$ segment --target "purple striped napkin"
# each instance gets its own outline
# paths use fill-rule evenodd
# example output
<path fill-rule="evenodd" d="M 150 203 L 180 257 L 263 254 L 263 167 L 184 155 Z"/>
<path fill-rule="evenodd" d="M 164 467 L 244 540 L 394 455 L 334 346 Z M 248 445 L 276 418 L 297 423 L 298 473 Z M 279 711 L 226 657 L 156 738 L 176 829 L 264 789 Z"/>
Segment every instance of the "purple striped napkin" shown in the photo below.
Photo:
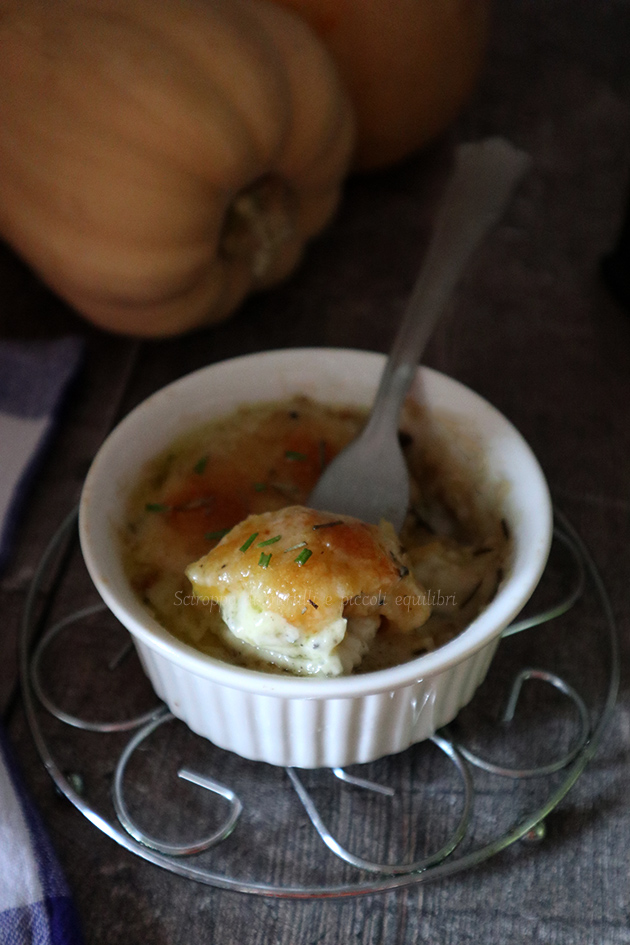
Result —
<path fill-rule="evenodd" d="M 0 945 L 81 945 L 82 940 L 71 897 L 41 820 L 20 779 L 5 736 L 0 728 Z M 74 337 L 51 342 L 29 343 L 0 341 L 0 570 L 8 561 L 16 525 L 39 461 L 50 438 L 62 399 L 81 361 L 82 343 Z"/>
<path fill-rule="evenodd" d="M 0 341 L 0 571 L 6 564 L 17 521 L 36 467 L 54 427 L 56 416 L 69 383 L 75 374 L 81 359 L 82 345 L 80 339 L 72 337 L 49 342 L 31 343 Z"/>
<path fill-rule="evenodd" d="M 73 903 L 64 877 L 39 816 L 23 787 L 11 755 L 10 749 L 0 730 L 0 945 L 82 945 L 82 938 Z"/>

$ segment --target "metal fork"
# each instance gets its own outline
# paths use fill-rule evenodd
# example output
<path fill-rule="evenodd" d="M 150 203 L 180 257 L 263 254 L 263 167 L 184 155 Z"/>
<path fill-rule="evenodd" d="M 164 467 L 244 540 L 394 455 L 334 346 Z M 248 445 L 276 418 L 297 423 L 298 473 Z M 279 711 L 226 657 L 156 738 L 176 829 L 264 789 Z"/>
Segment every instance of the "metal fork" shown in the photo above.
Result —
<path fill-rule="evenodd" d="M 361 434 L 340 453 L 326 469 L 309 498 L 309 505 L 317 509 L 354 516 L 364 521 L 377 524 L 383 519 L 391 522 L 397 532 L 401 529 L 409 504 L 409 475 L 397 436 L 400 412 L 421 355 L 437 321 L 453 292 L 471 255 L 484 236 L 499 220 L 514 191 L 530 164 L 529 156 L 501 138 L 491 138 L 480 142 L 460 145 L 456 152 L 453 172 L 446 186 L 425 257 L 383 372 L 369 419 Z"/>

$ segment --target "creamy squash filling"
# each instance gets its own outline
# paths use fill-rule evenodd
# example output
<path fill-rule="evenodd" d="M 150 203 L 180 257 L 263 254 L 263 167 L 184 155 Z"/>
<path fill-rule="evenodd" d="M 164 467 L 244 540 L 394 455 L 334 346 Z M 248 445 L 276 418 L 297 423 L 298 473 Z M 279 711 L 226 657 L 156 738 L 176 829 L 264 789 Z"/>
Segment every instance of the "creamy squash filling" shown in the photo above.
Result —
<path fill-rule="evenodd" d="M 323 469 L 360 430 L 366 413 L 358 408 L 324 404 L 299 396 L 286 401 L 247 405 L 183 435 L 142 470 L 129 496 L 121 536 L 123 561 L 133 589 L 152 615 L 179 640 L 216 659 L 268 673 L 317 674 L 364 673 L 401 663 L 441 646 L 463 631 L 494 596 L 510 562 L 510 535 L 500 513 L 502 484 L 488 482 L 483 456 L 473 438 L 455 421 L 428 416 L 411 401 L 405 406 L 400 435 L 411 478 L 411 506 L 398 539 L 386 524 L 376 528 L 342 516 L 332 516 L 306 509 L 308 497 Z"/>

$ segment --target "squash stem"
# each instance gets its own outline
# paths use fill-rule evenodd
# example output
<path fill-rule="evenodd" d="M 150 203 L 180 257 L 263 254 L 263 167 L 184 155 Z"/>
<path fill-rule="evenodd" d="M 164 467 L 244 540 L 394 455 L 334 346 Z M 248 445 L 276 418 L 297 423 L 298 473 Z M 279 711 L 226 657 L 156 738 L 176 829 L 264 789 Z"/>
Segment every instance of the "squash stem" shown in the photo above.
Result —
<path fill-rule="evenodd" d="M 246 259 L 255 280 L 262 280 L 272 268 L 281 249 L 288 240 L 293 237 L 295 231 L 293 205 L 291 190 L 281 177 L 266 175 L 238 193 L 228 208 L 220 242 L 220 252 L 224 257 Z"/>

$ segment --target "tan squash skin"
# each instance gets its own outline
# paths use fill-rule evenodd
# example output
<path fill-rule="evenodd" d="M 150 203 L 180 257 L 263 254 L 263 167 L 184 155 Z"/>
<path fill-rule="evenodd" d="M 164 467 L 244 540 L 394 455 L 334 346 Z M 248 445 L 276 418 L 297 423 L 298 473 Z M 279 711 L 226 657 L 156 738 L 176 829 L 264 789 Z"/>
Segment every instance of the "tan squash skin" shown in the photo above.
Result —
<path fill-rule="evenodd" d="M 0 233 L 60 296 L 86 317 L 106 329 L 135 335 L 166 336 L 225 318 L 249 292 L 281 280 L 295 267 L 309 238 L 322 229 L 335 209 L 353 148 L 352 111 L 327 52 L 302 19 L 270 2 L 242 0 L 0 0 Z"/>
<path fill-rule="evenodd" d="M 444 131 L 457 115 L 473 90 L 484 56 L 491 0 L 275 0 L 284 6 L 292 8 L 311 24 L 329 48 L 351 95 L 357 116 L 357 143 L 355 166 L 362 170 L 385 166 L 401 159 L 422 147 Z"/>

